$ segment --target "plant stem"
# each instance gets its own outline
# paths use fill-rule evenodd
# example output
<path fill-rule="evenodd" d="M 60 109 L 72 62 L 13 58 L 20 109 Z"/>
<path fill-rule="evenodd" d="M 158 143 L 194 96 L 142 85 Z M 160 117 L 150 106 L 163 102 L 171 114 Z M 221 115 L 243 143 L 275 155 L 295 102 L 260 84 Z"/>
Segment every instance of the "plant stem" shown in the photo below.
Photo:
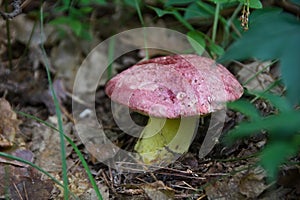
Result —
<path fill-rule="evenodd" d="M 110 41 L 109 39 L 108 55 L 108 65 L 109 63 L 107 71 L 108 80 L 110 80 L 112 76 L 112 65 L 114 53 L 115 43 L 115 37 L 111 37 Z"/>
<path fill-rule="evenodd" d="M 143 27 L 145 27 L 145 25 L 141 11 L 138 1 L 139 0 L 135 0 L 135 5 L 138 15 L 140 21 Z M 145 30 L 143 31 L 144 35 L 144 41 L 145 57 L 147 59 L 149 59 L 149 54 L 147 46 L 148 46 L 147 43 L 147 35 Z"/>
<path fill-rule="evenodd" d="M 88 166 L 87 162 L 85 161 L 84 157 L 74 142 L 68 136 L 63 133 L 65 138 L 69 143 L 72 147 L 78 156 L 84 168 L 85 169 L 91 183 L 96 193 L 99 200 L 103 200 L 103 198 L 95 180 L 92 175 L 91 171 Z M 47 122 L 40 119 L 35 116 L 22 112 L 18 111 L 14 111 L 21 115 L 26 117 L 37 121 L 58 132 L 59 132 L 59 129 L 58 129 L 53 125 Z M 61 183 L 60 185 L 63 187 Z"/>
<path fill-rule="evenodd" d="M 61 157 L 62 165 L 62 170 L 64 194 L 64 199 L 67 200 L 69 199 L 69 195 L 68 180 L 67 172 L 66 153 L 64 135 L 62 116 L 58 100 L 55 92 L 53 86 L 50 73 L 50 65 L 44 46 L 42 42 L 40 46 L 40 47 L 42 51 L 43 57 L 44 58 L 46 71 L 49 85 L 53 99 L 55 107 L 57 117 L 58 121 L 58 125 L 60 140 Z M 44 20 L 43 11 L 43 6 L 41 6 L 40 9 L 40 34 L 42 39 L 43 31 L 44 33 L 43 26 L 43 18 Z"/>
<path fill-rule="evenodd" d="M 257 72 L 242 84 L 244 86 L 250 82 L 254 79 L 260 74 L 266 70 L 268 68 L 278 61 L 277 59 L 273 61 L 269 64 L 265 66 L 260 70 Z"/>
<path fill-rule="evenodd" d="M 227 46 L 229 44 L 229 40 L 230 32 L 229 33 L 230 27 L 233 23 L 232 23 L 233 21 L 238 15 L 243 5 L 244 4 L 240 3 L 237 8 L 236 8 L 231 16 L 227 21 L 225 25 L 224 32 L 224 46 Z"/>
<path fill-rule="evenodd" d="M 218 20 L 220 11 L 220 3 L 216 3 L 216 6 L 214 16 L 213 30 L 212 35 L 212 40 L 215 44 L 216 36 L 217 28 L 218 24 Z"/>

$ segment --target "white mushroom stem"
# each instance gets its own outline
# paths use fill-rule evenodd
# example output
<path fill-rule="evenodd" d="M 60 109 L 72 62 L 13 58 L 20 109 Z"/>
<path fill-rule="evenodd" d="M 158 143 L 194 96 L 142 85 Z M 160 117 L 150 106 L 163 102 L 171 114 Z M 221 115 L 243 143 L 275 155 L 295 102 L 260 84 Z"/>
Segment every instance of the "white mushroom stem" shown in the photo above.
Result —
<path fill-rule="evenodd" d="M 198 126 L 198 121 L 199 117 L 187 117 L 175 119 L 170 119 L 150 117 L 148 123 L 143 130 L 141 134 L 139 139 L 134 148 L 139 154 L 145 163 L 161 162 L 165 161 L 169 161 L 174 158 L 175 155 L 186 153 L 193 139 Z"/>

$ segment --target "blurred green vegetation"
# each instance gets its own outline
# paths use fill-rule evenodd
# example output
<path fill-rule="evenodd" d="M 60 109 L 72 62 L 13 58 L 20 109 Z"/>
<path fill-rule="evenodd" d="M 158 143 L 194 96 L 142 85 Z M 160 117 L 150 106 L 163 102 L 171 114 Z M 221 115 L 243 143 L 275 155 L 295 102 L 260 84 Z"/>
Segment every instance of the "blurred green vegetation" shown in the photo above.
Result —
<path fill-rule="evenodd" d="M 277 112 L 266 117 L 257 116 L 257 109 L 246 109 L 251 106 L 250 102 L 239 101 L 228 105 L 229 107 L 243 113 L 248 117 L 249 121 L 241 123 L 228 133 L 227 140 L 231 141 L 249 136 L 258 133 L 262 130 L 267 131 L 268 135 L 268 143 L 261 152 L 260 157 L 260 163 L 266 169 L 271 180 L 276 178 L 280 165 L 284 163 L 289 158 L 298 154 L 300 145 L 300 112 L 297 108 L 300 101 L 300 87 L 298 83 L 300 79 L 300 58 L 299 54 L 300 50 L 300 23 L 297 17 L 285 12 L 281 9 L 275 8 L 268 8 L 260 10 L 254 11 L 251 16 L 250 23 L 250 30 L 244 33 L 242 37 L 234 42 L 222 56 L 219 60 L 221 62 L 232 60 L 246 60 L 253 58 L 264 60 L 269 60 L 278 59 L 280 66 L 282 84 L 286 87 L 286 92 L 281 96 L 265 91 L 262 93 L 253 93 L 268 101 L 276 108 Z"/>
<path fill-rule="evenodd" d="M 75 35 L 83 39 L 91 40 L 92 36 L 90 32 L 90 24 L 88 16 L 92 12 L 94 4 L 95 5 L 103 5 L 107 2 L 104 0 L 61 0 L 55 8 L 53 13 L 56 17 L 49 22 L 49 23 L 54 25 L 58 27 L 58 29 L 61 31 L 62 35 L 65 31 L 64 27 L 67 26 L 72 30 Z"/>

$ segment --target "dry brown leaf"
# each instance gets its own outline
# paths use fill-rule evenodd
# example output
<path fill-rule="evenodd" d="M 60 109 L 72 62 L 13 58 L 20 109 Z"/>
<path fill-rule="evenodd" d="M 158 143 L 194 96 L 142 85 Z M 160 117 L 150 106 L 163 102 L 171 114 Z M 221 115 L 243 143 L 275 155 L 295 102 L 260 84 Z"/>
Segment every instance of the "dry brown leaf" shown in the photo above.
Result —
<path fill-rule="evenodd" d="M 256 198 L 269 187 L 265 182 L 264 180 L 266 177 L 266 173 L 260 168 L 256 168 L 244 176 L 240 179 L 239 188 L 239 192 L 244 195 L 248 198 Z"/>
<path fill-rule="evenodd" d="M 30 39 L 30 43 L 29 46 L 37 46 L 42 43 L 46 41 L 46 35 L 43 33 L 42 37 L 41 35 L 39 26 L 35 26 L 35 21 L 28 17 L 27 15 L 21 14 L 14 18 L 14 20 L 11 20 L 11 30 L 12 36 L 11 34 L 12 39 L 17 40 L 23 44 L 27 44 Z"/>
<path fill-rule="evenodd" d="M 225 178 L 205 188 L 208 199 L 222 199 L 226 200 L 228 199 L 233 200 L 246 199 L 250 198 L 251 199 L 257 199 L 269 186 L 265 182 L 266 175 L 262 168 L 258 167 L 249 171 L 242 171 L 238 173 L 233 175 L 233 177 L 229 178 Z M 245 166 L 240 166 L 241 169 Z M 237 171 L 240 169 L 236 169 Z"/>
<path fill-rule="evenodd" d="M 32 142 L 31 150 L 35 153 L 36 157 L 35 163 L 39 166 L 45 170 L 49 172 L 56 172 L 61 170 L 61 157 L 60 142 L 60 138 L 58 132 L 46 126 L 38 126 L 40 127 L 35 127 L 32 132 L 33 135 Z M 71 130 L 72 124 L 69 123 L 64 125 L 66 135 L 70 135 L 69 134 Z M 56 116 L 52 116 L 46 121 L 52 124 L 57 125 L 57 120 Z M 71 148 L 67 146 L 67 156 L 71 152 Z"/>
<path fill-rule="evenodd" d="M 16 133 L 20 132 L 19 131 L 19 125 L 21 122 L 21 121 L 17 119 L 17 116 L 15 112 L 13 111 L 11 106 L 8 101 L 3 98 L 0 98 L 0 148 L 8 148 L 13 146 L 14 141 Z"/>
<path fill-rule="evenodd" d="M 98 199 L 98 198 L 94 189 L 92 188 L 91 188 L 87 190 L 80 196 L 79 197 L 80 200 L 91 200 Z M 99 183 L 97 185 L 104 200 L 109 199 L 109 190 L 107 186 Z"/>
<path fill-rule="evenodd" d="M 145 191 L 145 192 L 150 199 L 169 200 L 174 199 L 174 191 L 172 188 L 168 187 L 161 181 L 156 181 L 156 182 L 148 184 L 145 184 L 140 187 Z"/>
<path fill-rule="evenodd" d="M 36 95 L 39 100 L 45 104 L 48 109 L 49 113 L 53 115 L 56 113 L 55 108 L 54 102 L 53 100 L 51 88 L 49 87 L 48 89 L 41 92 Z M 60 104 L 67 99 L 67 94 L 66 90 L 64 86 L 64 82 L 60 79 L 55 79 L 53 82 L 53 88 L 56 94 L 57 100 L 58 100 Z"/>
<path fill-rule="evenodd" d="M 53 187 L 53 183 L 49 181 L 45 181 L 41 180 L 41 177 L 37 170 L 28 165 L 21 164 L 15 165 L 15 163 L 0 163 L 0 180 L 2 180 L 0 183 L 0 195 L 4 195 L 6 194 L 10 195 L 11 199 L 19 200 L 20 199 L 39 199 L 43 200 L 49 199 Z M 33 153 L 28 150 L 24 150 L 18 149 L 10 153 L 15 156 L 31 162 L 33 161 Z"/>
<path fill-rule="evenodd" d="M 36 22 L 26 15 L 22 14 L 20 14 L 11 21 L 11 37 L 13 42 L 18 41 L 25 45 L 29 44 L 28 45 L 29 49 L 29 55 L 30 59 L 33 63 L 33 67 L 34 69 L 38 68 L 39 64 L 42 63 L 45 65 L 45 61 L 40 47 L 38 46 L 41 44 L 45 42 L 50 34 L 54 31 L 54 27 L 47 25 L 46 24 L 43 30 L 45 31 L 41 34 L 40 28 L 36 24 Z"/>
<path fill-rule="evenodd" d="M 249 90 L 263 91 L 269 87 L 275 80 L 276 76 L 274 78 L 270 70 L 272 62 L 270 61 L 263 62 L 257 61 L 251 63 L 247 64 L 243 64 L 239 63 L 242 67 L 237 74 L 239 80 L 243 85 L 245 87 Z M 275 91 L 279 92 L 278 87 Z"/>
<path fill-rule="evenodd" d="M 87 123 L 83 124 L 82 122 L 78 122 L 76 126 L 78 139 L 79 137 L 81 141 L 85 146 L 85 147 L 91 155 L 92 156 L 97 159 L 97 161 L 101 162 L 114 157 L 118 152 L 119 148 L 109 141 L 105 134 L 103 130 L 95 127 L 93 127 L 93 125 Z"/>
<path fill-rule="evenodd" d="M 21 149 L 17 149 L 11 153 L 13 155 L 17 157 L 19 157 L 31 162 L 33 162 L 33 153 L 30 151 Z M 0 157 L 0 164 L 8 164 L 20 167 L 28 167 L 28 165 L 24 163 L 20 162 L 16 160 L 14 160 L 8 159 L 4 157 Z"/>
<path fill-rule="evenodd" d="M 77 42 L 67 38 L 66 38 L 60 42 L 59 45 L 53 47 L 51 51 L 51 57 L 50 55 L 51 63 L 52 63 L 58 77 L 64 80 L 64 83 L 70 92 L 73 88 L 73 82 L 75 78 L 77 70 L 81 63 L 82 59 L 82 52 L 80 47 Z"/>

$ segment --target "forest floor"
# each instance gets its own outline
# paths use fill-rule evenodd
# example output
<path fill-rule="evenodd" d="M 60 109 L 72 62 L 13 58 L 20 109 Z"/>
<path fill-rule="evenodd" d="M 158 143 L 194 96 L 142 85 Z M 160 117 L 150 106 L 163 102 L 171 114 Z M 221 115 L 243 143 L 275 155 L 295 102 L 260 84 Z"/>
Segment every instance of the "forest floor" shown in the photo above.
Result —
<path fill-rule="evenodd" d="M 183 155 L 177 160 L 167 166 L 158 167 L 153 171 L 135 173 L 120 170 L 108 164 L 114 160 L 111 149 L 103 144 L 86 144 L 81 141 L 76 130 L 72 111 L 73 86 L 77 71 L 83 60 L 94 47 L 114 33 L 140 26 L 136 16 L 131 16 L 133 20 L 127 25 L 109 18 L 109 14 L 104 14 L 103 20 L 111 20 L 110 26 L 95 23 L 93 29 L 93 39 L 89 41 L 82 40 L 70 35 L 61 37 L 51 25 L 45 24 L 45 47 L 51 66 L 50 70 L 54 88 L 57 94 L 63 115 L 64 130 L 66 135 L 70 137 L 82 152 L 102 193 L 104 199 L 247 199 L 299 199 L 300 191 L 300 172 L 298 168 L 289 166 L 282 166 L 278 180 L 274 182 L 268 182 L 265 171 L 257 164 L 259 150 L 264 147 L 267 139 L 263 133 L 249 139 L 241 140 L 230 146 L 226 146 L 222 143 L 217 143 L 210 153 L 203 158 L 198 157 L 210 116 L 200 119 L 198 132 L 188 152 Z M 6 31 L 0 31 L 0 151 L 19 157 L 34 163 L 59 180 L 62 180 L 60 140 L 58 132 L 33 118 L 24 116 L 25 112 L 57 127 L 57 117 L 46 74 L 45 65 L 46 60 L 40 48 L 40 35 L 39 30 L 35 25 L 35 19 L 25 14 L 10 20 L 11 50 L 8 48 Z M 0 157 L 0 187 L 0 199 L 6 199 L 8 194 L 13 199 L 62 199 L 62 191 L 59 186 L 38 170 L 26 164 L 13 160 Z M 97 85 L 95 107 L 98 119 L 101 123 L 105 134 L 115 145 L 126 151 L 131 152 L 137 139 L 124 133 L 115 122 L 111 109 L 111 102 L 104 92 L 106 78 Z M 84 169 L 74 149 L 67 143 L 66 158 L 68 166 L 69 184 L 70 191 L 82 199 L 95 199 L 95 193 L 89 181 Z M 143 50 L 136 50 L 121 56 L 115 61 L 112 67 L 113 75 L 140 61 L 144 54 Z M 245 118 L 242 114 L 227 109 L 226 118 L 222 132 L 222 136 Z M 170 19 L 151 22 L 151 15 L 148 19 L 153 26 L 183 28 Z M 249 75 L 236 63 L 232 63 L 228 68 L 240 79 Z M 255 105 L 266 115 L 274 110 L 263 100 L 256 100 Z M 99 51 L 96 58 L 90 61 L 90 65 L 96 65 L 102 62 L 103 58 L 108 57 L 108 52 Z M 116 44 L 124 47 L 141 43 L 133 36 L 124 39 L 122 44 Z M 172 41 L 177 39 L 167 34 L 154 34 L 152 39 L 160 41 L 164 39 Z M 138 113 L 133 113 L 134 121 L 143 124 L 148 119 Z M 93 147 L 98 154 L 106 156 L 106 162 L 99 162 L 92 152 Z M 265 74 L 255 81 L 262 83 L 270 81 L 271 76 Z M 6 20 L 0 20 L 0 30 L 6 30 Z M 163 53 L 152 50 L 149 56 L 157 56 Z M 243 66 L 257 65 L 256 60 Z M 85 105 L 84 99 L 74 100 Z M 88 83 L 82 90 L 90 90 Z M 27 44 L 31 34 L 31 44 Z M 123 115 L 122 110 L 116 114 Z M 9 50 L 12 54 L 9 58 Z M 85 115 L 89 115 L 89 109 Z"/>

